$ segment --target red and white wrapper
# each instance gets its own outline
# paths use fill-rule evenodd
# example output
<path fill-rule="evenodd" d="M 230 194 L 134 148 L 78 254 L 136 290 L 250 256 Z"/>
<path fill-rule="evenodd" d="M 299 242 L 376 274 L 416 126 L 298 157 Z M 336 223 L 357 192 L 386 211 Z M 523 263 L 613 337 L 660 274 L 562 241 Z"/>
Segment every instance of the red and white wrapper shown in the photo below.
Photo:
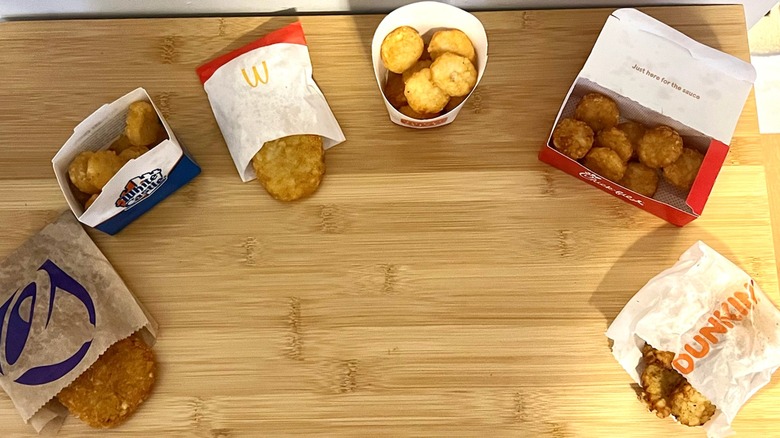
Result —
<path fill-rule="evenodd" d="M 251 162 L 252 157 L 259 151 L 265 142 L 292 135 L 311 134 L 322 136 L 325 149 L 345 141 L 344 135 L 324 96 L 312 78 L 312 66 L 304 34 L 299 21 L 269 34 L 247 45 L 221 56 L 197 68 L 197 72 L 207 94 L 214 114 L 240 176 L 245 183 L 256 178 Z"/>
<path fill-rule="evenodd" d="M 702 242 L 697 242 L 683 254 L 675 265 L 652 278 L 626 305 L 610 326 L 605 335 L 614 341 L 612 350 L 615 357 L 635 382 L 640 383 L 640 376 L 644 368 L 641 349 L 646 342 L 659 350 L 675 352 L 673 366 L 696 389 L 718 407 L 715 416 L 703 426 L 710 438 L 726 437 L 734 433 L 730 426 L 739 410 L 754 393 L 769 382 L 773 373 L 780 365 L 780 313 L 751 277 L 727 259 Z"/>

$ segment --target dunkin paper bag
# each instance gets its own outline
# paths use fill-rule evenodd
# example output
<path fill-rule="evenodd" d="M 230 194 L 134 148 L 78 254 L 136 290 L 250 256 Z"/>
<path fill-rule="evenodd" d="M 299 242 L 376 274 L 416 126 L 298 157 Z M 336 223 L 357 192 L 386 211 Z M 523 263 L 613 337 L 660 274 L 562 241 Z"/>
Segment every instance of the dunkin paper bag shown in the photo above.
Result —
<path fill-rule="evenodd" d="M 674 352 L 673 367 L 696 389 L 717 407 L 715 415 L 704 426 L 709 437 L 723 437 L 733 433 L 730 426 L 739 410 L 753 394 L 770 381 L 772 373 L 780 366 L 780 313 L 758 286 L 745 272 L 702 242 L 698 242 L 686 251 L 675 265 L 650 280 L 626 305 L 608 329 L 607 336 L 614 341 L 612 353 L 636 383 L 640 383 L 640 375 L 644 368 L 641 349 L 646 342 L 659 350 Z"/>
<path fill-rule="evenodd" d="M 140 305 L 108 261 L 84 231 L 71 212 L 67 211 L 9 255 L 0 265 L 0 385 L 10 398 L 25 422 L 31 422 L 36 430 L 58 428 L 67 411 L 52 399 L 91 365 L 111 345 L 144 327 L 148 332 L 147 340 L 152 342 L 156 335 L 156 324 Z"/>
<path fill-rule="evenodd" d="M 292 135 L 311 134 L 322 136 L 325 150 L 344 141 L 345 137 L 325 98 L 312 77 L 312 66 L 304 34 L 299 21 L 269 34 L 247 45 L 217 58 L 199 67 L 197 72 L 207 94 L 214 114 L 235 165 L 243 181 L 251 181 L 256 177 L 251 165 L 251 159 L 261 148 L 265 142 Z"/>

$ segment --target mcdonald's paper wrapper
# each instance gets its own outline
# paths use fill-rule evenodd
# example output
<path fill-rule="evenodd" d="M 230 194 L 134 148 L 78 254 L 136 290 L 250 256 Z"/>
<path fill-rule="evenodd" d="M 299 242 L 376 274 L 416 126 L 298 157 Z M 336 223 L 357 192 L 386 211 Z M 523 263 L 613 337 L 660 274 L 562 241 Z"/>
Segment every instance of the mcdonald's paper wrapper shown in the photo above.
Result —
<path fill-rule="evenodd" d="M 108 347 L 142 329 L 141 334 L 148 343 L 153 343 L 157 332 L 156 323 L 136 299 L 108 261 L 86 233 L 71 212 L 67 211 L 9 255 L 0 265 L 0 385 L 9 397 L 25 422 L 29 422 L 39 433 L 56 434 L 68 411 L 53 398 L 97 360 Z"/>
<path fill-rule="evenodd" d="M 256 178 L 251 162 L 252 158 L 261 148 L 265 142 L 292 135 L 311 134 L 322 136 L 325 150 L 344 141 L 345 137 L 323 94 L 313 79 L 313 70 L 304 33 L 300 21 L 268 34 L 251 43 L 208 62 L 196 70 L 206 92 L 214 114 L 235 165 L 243 181 L 247 182 Z"/>
<path fill-rule="evenodd" d="M 488 60 L 488 40 L 484 27 L 478 18 L 468 12 L 449 4 L 431 1 L 424 1 L 403 6 L 393 11 L 382 20 L 375 31 L 372 42 L 372 59 L 376 81 L 390 118 L 392 122 L 399 125 L 416 129 L 426 129 L 446 125 L 453 122 L 482 79 Z M 387 99 L 383 92 L 387 79 L 388 72 L 381 59 L 380 52 L 382 42 L 389 33 L 400 26 L 409 26 L 417 30 L 427 44 L 435 31 L 445 29 L 458 29 L 465 33 L 474 45 L 477 58 L 477 81 L 473 89 L 460 104 L 450 111 L 437 117 L 423 120 L 411 118 L 398 111 Z"/>
<path fill-rule="evenodd" d="M 709 437 L 723 437 L 734 434 L 730 426 L 739 410 L 754 393 L 769 382 L 773 373 L 780 365 L 780 312 L 748 274 L 717 252 L 702 242 L 697 242 L 683 254 L 675 265 L 652 278 L 626 305 L 610 326 L 606 334 L 614 343 L 612 348 L 614 356 L 635 382 L 640 383 L 640 376 L 644 368 L 641 349 L 646 343 L 657 349 L 676 353 L 673 367 L 686 378 L 689 383 L 717 407 L 715 416 L 703 426 Z"/>

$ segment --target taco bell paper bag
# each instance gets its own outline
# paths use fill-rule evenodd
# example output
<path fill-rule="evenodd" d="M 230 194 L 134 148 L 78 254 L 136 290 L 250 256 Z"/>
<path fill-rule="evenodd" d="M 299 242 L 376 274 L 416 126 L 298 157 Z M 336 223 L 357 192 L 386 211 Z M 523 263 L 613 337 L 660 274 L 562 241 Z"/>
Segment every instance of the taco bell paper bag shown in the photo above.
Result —
<path fill-rule="evenodd" d="M 111 265 L 85 232 L 71 212 L 67 211 L 9 255 L 0 265 L 0 386 L 8 395 L 24 421 L 32 424 L 39 432 L 53 422 L 57 422 L 57 429 L 67 410 L 52 399 L 91 365 L 111 345 L 141 329 L 145 329 L 145 340 L 152 342 L 156 336 L 157 325 L 128 289 Z"/>
<path fill-rule="evenodd" d="M 251 181 L 256 177 L 251 165 L 251 159 L 261 148 L 265 142 L 287 136 L 302 134 L 314 134 L 323 137 L 323 148 L 327 149 L 346 140 L 325 98 L 312 77 L 312 66 L 304 34 L 300 22 L 296 22 L 198 67 L 197 72 L 207 94 L 214 114 L 235 165 L 243 181 Z"/>
<path fill-rule="evenodd" d="M 613 342 L 613 355 L 636 383 L 640 383 L 640 375 L 643 369 L 641 348 L 646 342 L 657 349 L 676 353 L 672 366 L 717 407 L 714 417 L 704 425 L 709 437 L 724 437 L 733 433 L 730 426 L 739 410 L 754 393 L 769 382 L 773 373 L 780 365 L 780 313 L 760 288 L 745 272 L 702 242 L 697 242 L 683 254 L 675 265 L 652 278 L 626 305 L 610 326 L 606 334 Z"/>

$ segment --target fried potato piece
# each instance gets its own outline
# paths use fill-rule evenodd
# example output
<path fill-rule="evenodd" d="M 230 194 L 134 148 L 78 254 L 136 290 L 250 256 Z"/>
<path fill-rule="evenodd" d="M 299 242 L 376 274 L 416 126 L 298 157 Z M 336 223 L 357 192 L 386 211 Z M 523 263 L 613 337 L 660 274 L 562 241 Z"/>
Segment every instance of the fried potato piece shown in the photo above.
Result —
<path fill-rule="evenodd" d="M 132 145 L 139 146 L 146 146 L 155 143 L 162 128 L 154 108 L 149 102 L 143 101 L 138 101 L 130 104 L 126 120 L 125 134 Z"/>
<path fill-rule="evenodd" d="M 58 400 L 75 416 L 92 427 L 99 428 L 108 428 L 116 426 L 125 420 L 147 399 L 155 380 L 156 366 L 153 351 L 136 334 L 112 345 L 103 355 L 73 382 L 57 395 Z"/>
<path fill-rule="evenodd" d="M 109 147 L 109 149 L 119 154 L 126 149 L 132 146 L 128 138 L 125 134 L 121 134 Z"/>
<path fill-rule="evenodd" d="M 671 413 L 671 394 L 684 379 L 678 372 L 658 362 L 654 362 L 647 365 L 641 376 L 641 384 L 643 391 L 641 395 L 643 400 L 651 411 L 653 411 L 660 418 L 667 418 Z"/>
<path fill-rule="evenodd" d="M 595 146 L 602 147 L 606 147 L 616 152 L 624 162 L 628 162 L 632 157 L 634 153 L 634 149 L 627 135 L 618 128 L 613 127 L 604 129 L 598 132 L 595 139 Z"/>
<path fill-rule="evenodd" d="M 594 139 L 594 134 L 592 130 L 588 125 L 581 121 L 569 118 L 563 118 L 553 131 L 552 140 L 554 147 L 566 155 L 576 160 L 582 158 L 589 152 L 593 145 Z"/>
<path fill-rule="evenodd" d="M 639 142 L 636 150 L 639 161 L 651 168 L 659 168 L 668 166 L 677 160 L 682 153 L 683 147 L 682 139 L 676 131 L 669 127 L 662 125 L 648 130 Z"/>
<path fill-rule="evenodd" d="M 695 389 L 688 383 L 688 382 L 684 382 L 675 389 L 671 395 L 670 399 L 671 405 L 671 414 L 682 424 L 689 426 L 699 426 L 705 424 L 714 415 L 716 408 L 710 401 Z"/>
<path fill-rule="evenodd" d="M 388 72 L 388 75 L 384 91 L 385 95 L 390 103 L 397 109 L 407 104 L 407 100 L 404 91 L 404 81 L 401 75 L 393 72 Z"/>
<path fill-rule="evenodd" d="M 252 164 L 259 181 L 270 195 L 279 201 L 293 201 L 314 193 L 320 184 L 325 170 L 323 142 L 321 137 L 316 135 L 294 135 L 266 142 L 261 149 L 252 159 Z"/>
<path fill-rule="evenodd" d="M 465 57 L 450 53 L 443 53 L 436 58 L 430 66 L 431 78 L 434 84 L 445 92 L 449 96 L 455 97 L 467 95 L 476 85 L 477 77 L 477 72 L 473 64 Z"/>
<path fill-rule="evenodd" d="M 422 54 L 424 45 L 422 38 L 414 28 L 407 26 L 401 26 L 390 32 L 384 39 L 380 48 L 380 56 L 385 67 L 392 72 L 401 74 L 416 63 Z"/>
<path fill-rule="evenodd" d="M 141 156 L 150 150 L 145 146 L 133 146 L 122 151 L 119 155 L 122 165 L 126 164 L 129 160 L 135 159 Z"/>
<path fill-rule="evenodd" d="M 429 52 L 428 51 L 429 45 L 427 44 L 425 44 L 423 50 L 423 51 L 419 59 L 420 60 L 432 60 L 432 59 Z"/>
<path fill-rule="evenodd" d="M 436 59 L 444 53 L 453 53 L 465 57 L 474 65 L 476 65 L 476 54 L 474 46 L 468 36 L 463 32 L 457 29 L 448 29 L 435 32 L 431 38 L 430 42 L 427 49 L 432 59 Z"/>
<path fill-rule="evenodd" d="M 429 114 L 422 114 L 415 111 L 409 106 L 405 105 L 399 109 L 400 112 L 408 117 L 416 119 L 428 119 L 436 117 L 440 115 L 439 113 Z"/>
<path fill-rule="evenodd" d="M 449 96 L 431 81 L 431 68 L 424 68 L 411 76 L 406 83 L 404 92 L 409 105 L 414 111 L 424 114 L 432 114 L 441 112 L 449 100 Z"/>
<path fill-rule="evenodd" d="M 653 197 L 657 190 L 659 178 L 657 170 L 648 167 L 641 163 L 635 162 L 629 162 L 623 177 L 618 183 L 623 186 L 636 192 L 648 197 Z"/>
<path fill-rule="evenodd" d="M 89 158 L 87 166 L 87 177 L 91 184 L 99 190 L 103 188 L 108 182 L 118 171 L 122 167 L 123 163 L 119 157 L 112 151 L 108 150 L 94 152 Z"/>
<path fill-rule="evenodd" d="M 611 149 L 603 147 L 593 147 L 584 158 L 584 165 L 591 170 L 604 177 L 612 181 L 618 181 L 623 178 L 626 170 L 626 164 L 618 154 Z"/>
<path fill-rule="evenodd" d="M 415 73 L 425 68 L 429 68 L 433 62 L 430 60 L 419 60 L 411 67 L 402 73 L 403 84 Z"/>
<path fill-rule="evenodd" d="M 675 162 L 663 168 L 662 173 L 665 179 L 675 186 L 683 190 L 690 190 L 702 164 L 704 156 L 696 150 L 688 148 L 683 148 L 681 155 Z"/>
<path fill-rule="evenodd" d="M 574 118 L 582 121 L 588 124 L 595 132 L 616 126 L 619 120 L 619 111 L 617 105 L 613 100 L 606 96 L 598 93 L 589 93 L 582 98 L 575 108 Z"/>
<path fill-rule="evenodd" d="M 68 170 L 69 179 L 78 190 L 88 195 L 100 192 L 100 187 L 96 187 L 91 181 L 87 173 L 89 160 L 95 153 L 91 151 L 85 151 L 78 154 L 71 163 Z"/>
<path fill-rule="evenodd" d="M 85 202 L 84 204 L 84 208 L 85 210 L 89 208 L 94 202 L 99 195 L 99 192 L 98 194 L 94 194 L 89 197 Z"/>
<path fill-rule="evenodd" d="M 640 123 L 632 121 L 627 121 L 617 125 L 617 128 L 624 132 L 630 141 L 633 147 L 636 148 L 639 142 L 644 135 L 646 130 L 645 126 Z"/>
<path fill-rule="evenodd" d="M 667 368 L 672 369 L 672 363 L 675 356 L 673 352 L 657 350 L 648 344 L 644 344 L 642 351 L 644 360 L 647 364 L 654 363 L 658 363 Z"/>
<path fill-rule="evenodd" d="M 452 97 L 451 97 L 449 101 L 445 106 L 443 110 L 444 112 L 448 112 L 454 109 L 459 105 L 466 99 L 467 95 L 462 96 Z"/>

